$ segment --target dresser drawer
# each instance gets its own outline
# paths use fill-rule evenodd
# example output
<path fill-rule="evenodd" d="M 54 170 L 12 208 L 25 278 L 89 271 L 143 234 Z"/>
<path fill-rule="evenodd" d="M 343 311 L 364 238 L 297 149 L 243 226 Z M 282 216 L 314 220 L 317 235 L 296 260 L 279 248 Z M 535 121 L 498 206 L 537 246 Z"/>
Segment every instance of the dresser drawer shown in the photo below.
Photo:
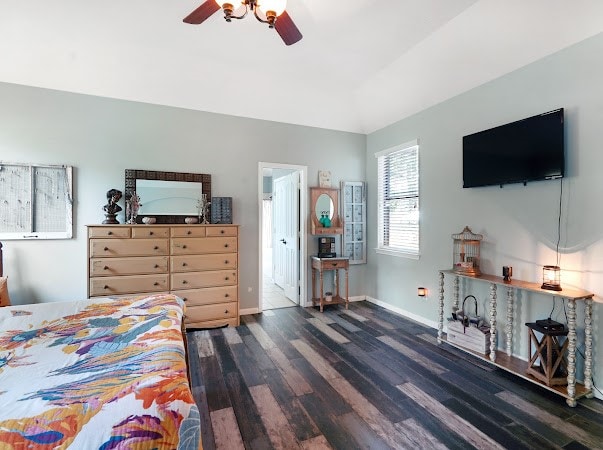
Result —
<path fill-rule="evenodd" d="M 236 285 L 238 281 L 237 278 L 237 272 L 234 270 L 222 270 L 218 271 L 195 272 L 171 274 L 171 282 L 172 290 L 190 289 L 215 286 L 219 286 Z"/>
<path fill-rule="evenodd" d="M 175 255 L 214 253 L 237 252 L 237 237 L 207 237 L 205 238 L 171 238 L 171 254 Z"/>
<path fill-rule="evenodd" d="M 238 296 L 238 292 L 237 286 L 226 286 L 222 287 L 214 287 L 198 289 L 178 290 L 170 292 L 182 298 L 188 307 L 236 301 Z"/>
<path fill-rule="evenodd" d="M 180 227 L 171 227 L 171 237 L 206 237 L 206 226 L 182 226 Z"/>
<path fill-rule="evenodd" d="M 225 325 L 235 327 L 239 326 L 239 316 L 227 319 L 222 319 L 206 321 L 201 321 L 191 322 L 185 316 L 185 325 L 187 329 L 206 328 L 210 329 L 224 327 Z"/>
<path fill-rule="evenodd" d="M 206 230 L 206 236 L 210 237 L 229 236 L 237 236 L 237 231 L 238 231 L 236 226 L 208 226 Z"/>
<path fill-rule="evenodd" d="M 168 227 L 154 227 L 145 226 L 141 227 L 132 227 L 132 238 L 168 238 L 170 234 Z"/>
<path fill-rule="evenodd" d="M 141 256 L 168 255 L 168 239 L 90 239 L 90 257 L 107 257 L 130 256 Z"/>
<path fill-rule="evenodd" d="M 131 235 L 131 228 L 128 226 L 104 226 L 100 227 L 88 227 L 88 234 L 89 238 L 129 238 Z"/>
<path fill-rule="evenodd" d="M 90 277 L 104 276 L 125 275 L 168 273 L 168 263 L 169 257 L 165 256 L 159 256 L 157 257 L 135 257 L 113 258 L 94 258 L 90 260 Z"/>
<path fill-rule="evenodd" d="M 139 293 L 165 291 L 169 290 L 168 277 L 167 273 L 159 275 L 140 275 L 130 276 L 108 277 L 90 278 L 90 296 L 105 296 L 115 294 Z"/>
<path fill-rule="evenodd" d="M 173 256 L 171 259 L 171 272 L 184 272 L 199 271 L 223 269 L 235 269 L 237 266 L 237 253 L 222 253 L 218 254 L 196 255 Z"/>
<path fill-rule="evenodd" d="M 197 306 L 189 307 L 188 304 L 185 312 L 187 321 L 194 322 L 222 319 L 227 319 L 237 317 L 238 313 L 238 302 L 230 302 L 228 303 L 209 305 Z"/>

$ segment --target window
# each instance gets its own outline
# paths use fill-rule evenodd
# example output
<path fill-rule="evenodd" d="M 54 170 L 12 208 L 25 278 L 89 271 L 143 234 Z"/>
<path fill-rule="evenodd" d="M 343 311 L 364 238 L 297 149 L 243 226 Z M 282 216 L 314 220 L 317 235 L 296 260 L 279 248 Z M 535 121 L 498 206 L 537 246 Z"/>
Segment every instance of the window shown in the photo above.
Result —
<path fill-rule="evenodd" d="M 376 153 L 378 164 L 378 244 L 377 253 L 400 254 L 418 258 L 419 254 L 419 186 L 418 141 L 413 141 Z"/>

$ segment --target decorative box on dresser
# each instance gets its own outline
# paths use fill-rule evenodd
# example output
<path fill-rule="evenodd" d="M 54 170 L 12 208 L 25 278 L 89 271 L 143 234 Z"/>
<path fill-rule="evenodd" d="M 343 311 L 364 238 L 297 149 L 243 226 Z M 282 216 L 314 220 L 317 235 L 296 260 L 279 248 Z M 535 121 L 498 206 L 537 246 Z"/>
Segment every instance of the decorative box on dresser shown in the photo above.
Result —
<path fill-rule="evenodd" d="M 187 328 L 208 328 L 226 325 L 239 326 L 238 263 L 238 225 L 90 225 L 88 229 L 88 262 L 89 266 L 88 297 L 163 292 L 170 292 L 184 299 L 186 303 L 186 316 L 185 321 Z"/>

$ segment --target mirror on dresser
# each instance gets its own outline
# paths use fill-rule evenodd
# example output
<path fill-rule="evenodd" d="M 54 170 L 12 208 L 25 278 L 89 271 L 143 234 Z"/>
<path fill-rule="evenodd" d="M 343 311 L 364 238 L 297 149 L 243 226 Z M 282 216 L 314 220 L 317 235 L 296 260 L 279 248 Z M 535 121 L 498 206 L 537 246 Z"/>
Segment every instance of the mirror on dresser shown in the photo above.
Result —
<path fill-rule="evenodd" d="M 338 209 L 338 204 L 339 190 L 335 188 L 330 188 L 314 187 L 310 188 L 311 196 L 311 232 L 315 235 L 334 235 L 341 234 L 343 230 L 339 216 Z M 324 217 L 328 217 L 327 226 L 325 226 Z"/>
<path fill-rule="evenodd" d="M 136 223 L 141 223 L 144 216 L 154 217 L 157 224 L 183 224 L 186 217 L 198 217 L 197 203 L 202 194 L 206 194 L 207 200 L 211 201 L 211 175 L 207 174 L 157 171 L 132 169 L 125 169 L 125 185 L 124 198 L 129 199 L 134 192 L 139 196 L 141 205 L 136 218 Z"/>

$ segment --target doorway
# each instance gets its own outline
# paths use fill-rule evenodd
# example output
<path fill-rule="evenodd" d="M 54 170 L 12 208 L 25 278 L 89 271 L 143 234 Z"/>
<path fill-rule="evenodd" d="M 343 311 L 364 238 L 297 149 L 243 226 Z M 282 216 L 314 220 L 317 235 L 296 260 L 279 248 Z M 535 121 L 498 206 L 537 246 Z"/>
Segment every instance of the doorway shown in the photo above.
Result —
<path fill-rule="evenodd" d="M 306 233 L 305 214 L 307 202 L 307 166 L 259 162 L 259 281 L 258 285 L 259 311 L 300 305 L 305 306 L 306 288 Z"/>

